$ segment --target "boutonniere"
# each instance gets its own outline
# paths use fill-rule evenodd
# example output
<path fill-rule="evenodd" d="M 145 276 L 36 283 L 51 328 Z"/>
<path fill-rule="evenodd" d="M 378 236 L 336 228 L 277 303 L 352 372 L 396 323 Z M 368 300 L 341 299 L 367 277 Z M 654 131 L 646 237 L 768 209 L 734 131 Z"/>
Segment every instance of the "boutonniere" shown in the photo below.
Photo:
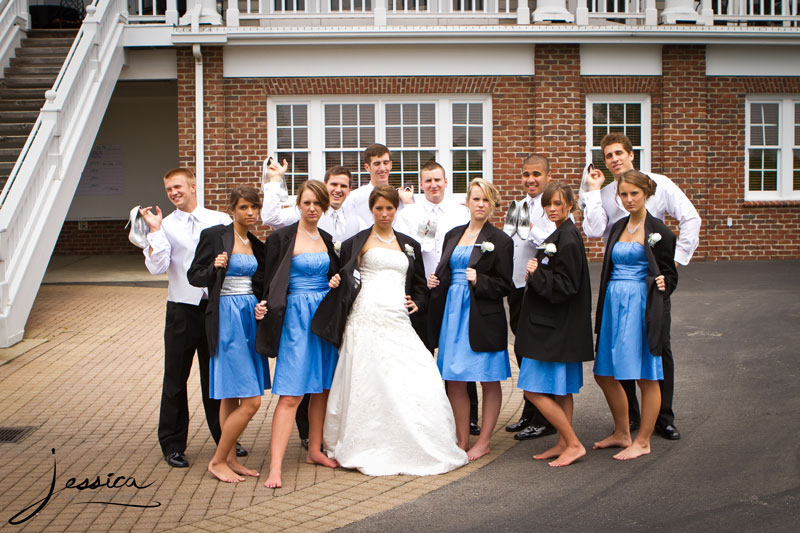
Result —
<path fill-rule="evenodd" d="M 485 241 L 480 244 L 476 244 L 475 246 L 479 246 L 480 248 L 481 253 L 493 252 L 495 248 L 495 244 L 489 241 Z"/>
<path fill-rule="evenodd" d="M 341 249 L 342 244 L 341 241 L 336 241 L 333 246 L 334 251 L 337 257 L 340 257 Z"/>
<path fill-rule="evenodd" d="M 647 240 L 648 243 L 651 248 L 655 246 L 662 238 L 662 237 L 660 233 L 650 233 Z"/>
<path fill-rule="evenodd" d="M 543 250 L 545 255 L 548 257 L 552 257 L 557 251 L 557 246 L 553 243 L 551 242 L 538 247 L 536 248 L 542 250 Z"/>
<path fill-rule="evenodd" d="M 413 259 L 416 259 L 414 248 L 409 244 L 404 244 L 404 248 L 406 255 L 407 255 Z"/>

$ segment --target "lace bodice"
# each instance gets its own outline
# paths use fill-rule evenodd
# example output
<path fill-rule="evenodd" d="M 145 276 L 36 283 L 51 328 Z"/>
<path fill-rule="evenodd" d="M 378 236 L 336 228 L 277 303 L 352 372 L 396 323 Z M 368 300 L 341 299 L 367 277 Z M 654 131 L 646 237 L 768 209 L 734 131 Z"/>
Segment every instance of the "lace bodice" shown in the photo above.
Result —
<path fill-rule="evenodd" d="M 359 270 L 361 281 L 361 288 L 353 306 L 350 317 L 354 318 L 358 316 L 365 320 L 372 320 L 375 315 L 379 314 L 391 320 L 396 320 L 400 318 L 407 320 L 408 315 L 404 305 L 405 299 L 405 280 L 409 262 L 408 258 L 404 252 L 382 248 L 372 248 L 363 254 Z M 377 309 L 386 313 L 376 313 Z"/>

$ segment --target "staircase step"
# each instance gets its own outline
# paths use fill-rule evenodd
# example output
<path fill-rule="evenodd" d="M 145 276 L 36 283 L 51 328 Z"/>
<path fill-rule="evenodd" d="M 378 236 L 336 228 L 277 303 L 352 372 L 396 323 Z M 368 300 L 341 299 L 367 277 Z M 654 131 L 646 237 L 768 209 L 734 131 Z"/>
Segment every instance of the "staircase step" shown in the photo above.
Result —
<path fill-rule="evenodd" d="M 10 162 L 6 162 L 0 161 L 0 174 L 5 175 L 5 176 L 9 175 L 14 166 L 15 162 L 17 161 Z"/>
<path fill-rule="evenodd" d="M 4 111 L 0 110 L 0 123 L 31 123 L 35 122 L 39 114 L 39 110 L 24 110 Z"/>
<path fill-rule="evenodd" d="M 52 65 L 16 66 L 8 67 L 3 71 L 6 78 L 17 76 L 23 77 L 48 76 L 56 76 L 59 72 L 61 68 L 61 63 Z"/>
<path fill-rule="evenodd" d="M 56 65 L 60 67 L 64 63 L 65 56 L 26 56 L 24 57 L 15 57 L 10 60 L 10 66 L 13 67 L 42 66 L 51 66 Z"/>
<path fill-rule="evenodd" d="M 8 148 L 6 147 L 0 147 L 0 161 L 7 161 L 11 160 L 16 161 L 20 153 L 20 149 L 15 147 Z"/>
<path fill-rule="evenodd" d="M 69 52 L 69 48 L 61 47 L 32 47 L 24 48 L 25 47 L 15 49 L 15 57 L 58 57 L 65 58 Z"/>
<path fill-rule="evenodd" d="M 68 38 L 73 40 L 77 34 L 77 29 L 31 29 L 27 34 L 27 38 Z"/>
<path fill-rule="evenodd" d="M 10 136 L 8 137 L 23 136 L 23 135 L 27 136 L 33 127 L 33 123 L 0 123 L 0 137 Z"/>
<path fill-rule="evenodd" d="M 21 149 L 24 145 L 27 140 L 27 135 L 0 135 L 0 148 L 12 148 Z"/>
<path fill-rule="evenodd" d="M 6 78 L 5 81 L 6 87 L 10 89 L 15 88 L 36 88 L 44 91 L 51 88 L 56 79 L 56 74 L 51 76 L 35 77 L 20 77 Z"/>
<path fill-rule="evenodd" d="M 21 40 L 21 45 L 24 47 L 66 47 L 68 50 L 72 45 L 75 38 L 63 38 L 41 37 L 32 38 L 26 37 Z"/>
<path fill-rule="evenodd" d="M 43 101 L 46 90 L 51 88 L 50 86 L 45 89 L 39 88 L 0 88 L 0 98 L 11 100 L 40 99 Z"/>
<path fill-rule="evenodd" d="M 8 100 L 0 99 L 0 111 L 34 111 L 38 112 L 44 104 L 44 93 L 41 93 L 40 97 L 28 99 L 16 99 Z"/>

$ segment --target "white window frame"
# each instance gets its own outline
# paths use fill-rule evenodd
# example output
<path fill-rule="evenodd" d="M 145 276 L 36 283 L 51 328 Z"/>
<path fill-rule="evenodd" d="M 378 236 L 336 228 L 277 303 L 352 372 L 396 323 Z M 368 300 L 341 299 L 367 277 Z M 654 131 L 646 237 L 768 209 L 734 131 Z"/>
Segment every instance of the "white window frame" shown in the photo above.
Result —
<path fill-rule="evenodd" d="M 418 95 L 347 95 L 287 97 L 268 97 L 267 102 L 268 154 L 277 154 L 277 122 L 276 105 L 307 104 L 309 157 L 309 178 L 322 180 L 325 172 L 324 104 L 337 104 L 374 103 L 376 107 L 376 143 L 386 144 L 386 129 L 384 107 L 386 103 L 434 103 L 436 107 L 436 144 L 435 153 L 436 161 L 445 168 L 448 180 L 447 194 L 452 194 L 452 153 L 454 149 L 452 145 L 452 105 L 458 103 L 483 103 L 483 176 L 488 182 L 493 182 L 493 140 L 492 97 L 486 94 L 472 95 L 443 94 L 439 95 L 418 94 Z"/>
<path fill-rule="evenodd" d="M 800 102 L 800 95 L 747 95 L 745 99 L 745 117 L 744 132 L 745 136 L 744 157 L 744 171 L 745 201 L 793 201 L 800 200 L 800 191 L 793 191 L 793 150 L 799 146 L 795 144 L 794 131 L 794 105 Z M 750 152 L 750 134 L 751 104 L 761 104 L 764 103 L 779 103 L 778 136 L 779 140 L 778 148 L 777 191 L 753 191 L 749 190 Z"/>
<path fill-rule="evenodd" d="M 593 111 L 592 106 L 597 103 L 614 104 L 620 103 L 622 104 L 637 103 L 641 104 L 641 128 L 640 161 L 634 160 L 634 168 L 644 172 L 651 172 L 651 132 L 652 128 L 651 105 L 651 98 L 649 94 L 618 94 L 595 93 L 586 95 L 585 121 L 586 131 L 586 162 L 592 162 L 593 136 Z"/>

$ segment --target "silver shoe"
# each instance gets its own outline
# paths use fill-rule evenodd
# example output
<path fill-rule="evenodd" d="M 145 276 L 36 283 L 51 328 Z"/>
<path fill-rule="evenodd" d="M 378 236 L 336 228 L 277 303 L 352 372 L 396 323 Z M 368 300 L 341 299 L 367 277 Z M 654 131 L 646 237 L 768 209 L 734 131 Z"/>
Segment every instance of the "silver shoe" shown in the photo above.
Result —
<path fill-rule="evenodd" d="M 517 222 L 519 214 L 519 207 L 517 201 L 512 201 L 508 209 L 504 225 L 503 230 L 507 235 L 512 236 L 517 232 Z"/>
<path fill-rule="evenodd" d="M 529 208 L 527 202 L 523 202 L 521 208 L 517 223 L 517 233 L 522 240 L 527 240 L 530 234 L 530 225 Z"/>
<path fill-rule="evenodd" d="M 129 241 L 136 246 L 143 249 L 149 247 L 147 236 L 150 230 L 149 226 L 145 221 L 143 217 L 140 213 L 140 206 L 137 205 L 131 209 L 129 216 L 128 222 L 125 227 L 127 229 L 130 225 Z"/>

